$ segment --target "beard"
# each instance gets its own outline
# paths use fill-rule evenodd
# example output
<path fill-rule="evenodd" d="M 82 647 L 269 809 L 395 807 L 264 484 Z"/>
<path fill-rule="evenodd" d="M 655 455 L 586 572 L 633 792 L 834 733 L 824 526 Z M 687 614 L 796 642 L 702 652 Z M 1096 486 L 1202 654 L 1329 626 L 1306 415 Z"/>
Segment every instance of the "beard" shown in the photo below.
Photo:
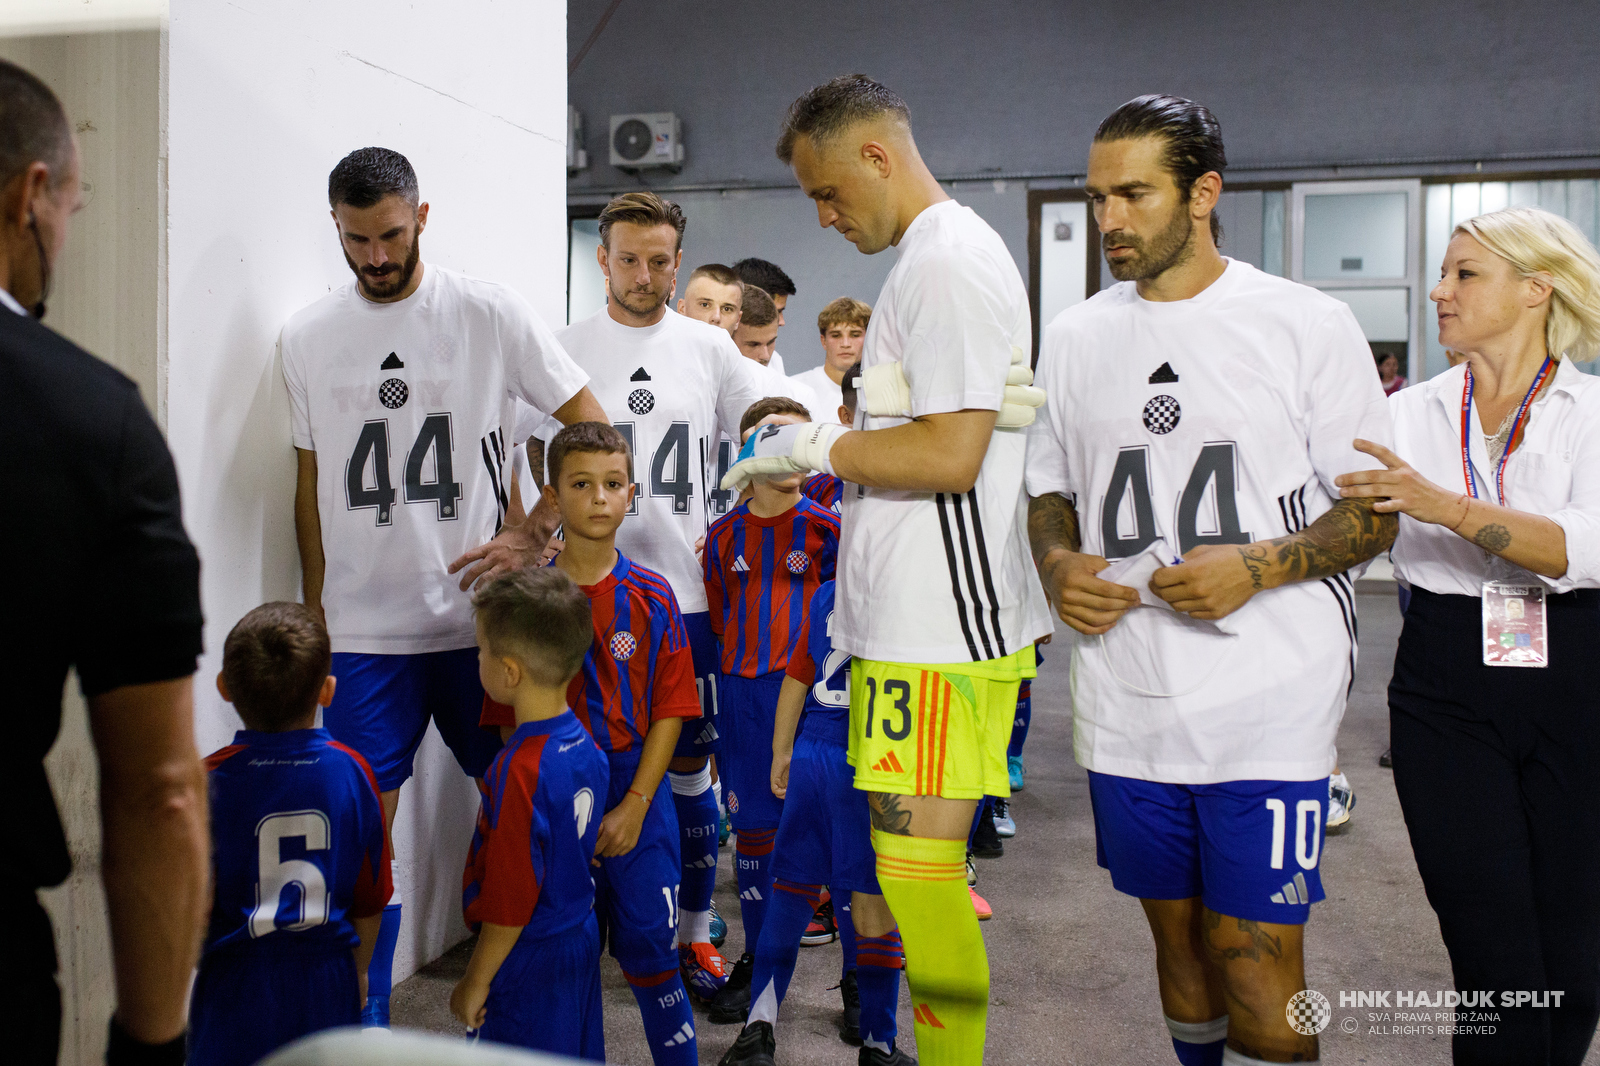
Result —
<path fill-rule="evenodd" d="M 611 293 L 617 302 L 631 314 L 641 317 L 650 317 L 670 299 L 674 286 L 670 283 L 662 289 L 636 290 L 625 292 L 619 290 L 614 282 L 608 282 Z"/>
<path fill-rule="evenodd" d="M 420 233 L 415 235 L 403 264 L 392 261 L 379 268 L 368 266 L 358 267 L 346 251 L 345 256 L 348 265 L 356 276 L 360 289 L 369 299 L 386 300 L 405 290 L 413 278 L 420 260 Z"/>
<path fill-rule="evenodd" d="M 1188 260 L 1192 254 L 1193 221 L 1188 212 L 1188 205 L 1186 201 L 1177 207 L 1168 225 L 1147 241 L 1124 231 L 1113 231 L 1102 236 L 1103 252 L 1114 246 L 1130 248 L 1133 253 L 1120 260 L 1107 258 L 1106 262 L 1113 277 L 1119 281 L 1144 281 L 1153 279 Z"/>

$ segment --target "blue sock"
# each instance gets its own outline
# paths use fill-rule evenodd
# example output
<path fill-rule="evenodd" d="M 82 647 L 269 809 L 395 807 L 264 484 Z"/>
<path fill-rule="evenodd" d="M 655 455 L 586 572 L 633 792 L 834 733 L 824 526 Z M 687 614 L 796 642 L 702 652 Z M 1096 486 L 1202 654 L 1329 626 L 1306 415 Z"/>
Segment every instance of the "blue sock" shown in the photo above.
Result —
<path fill-rule="evenodd" d="M 710 782 L 708 768 L 688 775 L 668 772 L 681 837 L 681 874 L 678 905 L 680 916 L 680 942 L 688 943 L 687 927 L 700 915 L 709 913 L 717 874 L 718 838 L 717 834 L 719 810 Z"/>
<path fill-rule="evenodd" d="M 775 879 L 769 908 L 756 951 L 751 986 L 751 1004 L 749 1022 L 763 1021 L 774 1023 L 797 964 L 801 938 L 820 902 L 822 885 L 797 885 Z"/>
<path fill-rule="evenodd" d="M 851 893 L 846 893 L 841 897 L 834 897 L 834 911 L 842 952 L 841 977 L 856 969 L 857 963 L 858 944 L 851 911 Z"/>
<path fill-rule="evenodd" d="M 1178 1022 L 1167 1016 L 1165 1021 L 1171 1035 L 1176 1056 L 1181 1066 L 1221 1066 L 1228 1029 L 1228 1017 L 1224 1015 L 1209 1022 L 1197 1023 Z"/>
<path fill-rule="evenodd" d="M 1008 756 L 1021 756 L 1031 721 L 1031 679 L 1024 679 L 1021 684 L 1012 733 L 1008 747 Z"/>
<path fill-rule="evenodd" d="M 640 1009 L 645 1033 L 655 1066 L 697 1066 L 697 1045 L 690 1002 L 679 971 L 675 968 L 658 974 L 641 976 L 623 971 Z"/>
<path fill-rule="evenodd" d="M 736 869 L 740 898 L 741 915 L 744 931 L 744 951 L 754 954 L 760 942 L 761 932 L 773 890 L 771 868 L 772 852 L 776 829 L 743 829 L 738 832 L 736 848 Z"/>
<path fill-rule="evenodd" d="M 397 889 L 383 911 L 380 926 L 368 972 L 368 996 L 390 996 L 392 989 L 392 965 L 402 918 L 402 906 Z"/>
<path fill-rule="evenodd" d="M 904 963 L 904 954 L 898 928 L 881 937 L 859 937 L 856 972 L 861 1006 L 860 1031 L 864 1046 L 871 1046 L 885 1052 L 893 1051 L 897 1034 L 896 1011 L 898 1002 L 900 978 Z"/>

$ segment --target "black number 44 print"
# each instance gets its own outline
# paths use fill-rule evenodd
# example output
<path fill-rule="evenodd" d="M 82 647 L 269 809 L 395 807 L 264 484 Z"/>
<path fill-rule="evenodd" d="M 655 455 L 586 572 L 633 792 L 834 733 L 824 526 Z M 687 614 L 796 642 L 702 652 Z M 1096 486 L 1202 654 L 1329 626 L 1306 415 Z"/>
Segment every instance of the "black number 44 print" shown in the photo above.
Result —
<path fill-rule="evenodd" d="M 453 439 L 450 413 L 428 414 L 406 457 L 403 472 L 404 499 L 407 504 L 434 502 L 438 521 L 456 521 L 463 489 L 453 476 Z M 376 512 L 376 526 L 391 525 L 396 495 L 390 473 L 390 443 L 388 419 L 366 421 L 346 466 L 347 505 L 350 510 L 373 508 Z M 431 455 L 433 480 L 425 482 L 424 475 Z"/>
<path fill-rule="evenodd" d="M 1232 442 L 1211 442 L 1203 446 L 1177 503 L 1177 534 L 1180 554 L 1202 544 L 1249 544 L 1254 538 L 1240 528 L 1237 503 L 1236 445 Z M 1144 550 L 1157 536 L 1150 478 L 1148 449 L 1139 447 L 1123 449 L 1118 456 L 1102 506 L 1102 545 L 1105 559 L 1129 558 Z M 1210 485 L 1214 485 L 1216 532 L 1199 532 L 1201 506 Z M 1120 536 L 1119 517 L 1126 500 L 1134 520 L 1132 536 Z"/>

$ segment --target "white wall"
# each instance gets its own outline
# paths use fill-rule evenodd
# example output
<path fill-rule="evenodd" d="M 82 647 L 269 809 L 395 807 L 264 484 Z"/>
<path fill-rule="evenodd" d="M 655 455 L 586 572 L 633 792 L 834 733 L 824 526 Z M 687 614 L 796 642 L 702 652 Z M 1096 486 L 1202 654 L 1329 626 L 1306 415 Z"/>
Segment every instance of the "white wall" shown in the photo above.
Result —
<path fill-rule="evenodd" d="M 207 654 L 200 671 L 198 726 L 203 751 L 227 743 L 239 721 L 210 688 L 226 632 L 243 613 L 265 600 L 298 598 L 299 577 L 291 511 L 294 463 L 275 341 L 288 315 L 350 278 L 328 215 L 325 180 L 333 165 L 352 148 L 381 144 L 409 155 L 432 208 L 423 259 L 514 285 L 554 324 L 565 314 L 565 0 L 419 0 L 381 7 L 350 0 L 171 0 L 166 75 L 168 89 L 164 152 L 168 170 L 165 329 L 169 437 L 182 480 L 187 525 L 201 552 Z M 395 962 L 397 981 L 465 933 L 460 918 L 460 874 L 477 798 L 431 730 L 413 784 L 405 789 L 394 836 L 407 919 Z"/>

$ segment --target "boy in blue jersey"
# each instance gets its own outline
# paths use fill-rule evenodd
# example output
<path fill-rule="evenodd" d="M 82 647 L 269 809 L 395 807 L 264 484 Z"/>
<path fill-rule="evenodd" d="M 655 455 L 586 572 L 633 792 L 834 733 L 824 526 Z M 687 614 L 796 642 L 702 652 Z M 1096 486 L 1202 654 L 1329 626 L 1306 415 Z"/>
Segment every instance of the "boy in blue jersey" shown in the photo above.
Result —
<path fill-rule="evenodd" d="M 719 767 L 737 840 L 735 861 L 744 931 L 744 952 L 721 991 L 713 998 L 709 1018 L 714 1023 L 740 1023 L 748 1010 L 755 949 L 772 892 L 771 858 L 782 805 L 771 791 L 769 777 L 774 718 L 784 671 L 805 621 L 807 608 L 819 584 L 832 579 L 838 550 L 839 515 L 801 494 L 801 477 L 797 474 L 753 483 L 751 496 L 713 524 L 708 532 L 704 560 L 711 624 L 721 643 L 722 675 L 719 680 L 719 729 L 724 738 Z M 759 432 L 762 426 L 809 421 L 807 408 L 791 399 L 771 396 L 750 406 L 741 420 L 741 435 Z"/>
<path fill-rule="evenodd" d="M 774 1023 L 796 965 L 801 937 L 824 884 L 850 901 L 859 946 L 841 983 L 859 988 L 859 1066 L 915 1066 L 916 1059 L 897 1047 L 896 1009 L 904 957 L 898 931 L 878 884 L 871 838 L 871 815 L 866 793 L 853 788 L 854 771 L 848 762 L 850 657 L 832 647 L 830 636 L 835 584 L 823 583 L 811 600 L 806 623 L 783 678 L 771 748 L 770 789 L 784 804 L 773 861 L 774 892 L 756 953 L 749 1022 L 719 1066 L 770 1066 L 775 1048 Z"/>
<path fill-rule="evenodd" d="M 590 870 L 600 828 L 599 810 L 609 778 L 606 760 L 567 705 L 567 684 L 579 671 L 590 646 L 590 602 L 565 574 L 550 568 L 515 571 L 486 583 L 474 595 L 481 681 L 488 696 L 512 708 L 516 726 L 484 777 L 482 804 L 463 879 L 464 918 L 480 935 L 466 972 L 450 996 L 454 1016 L 487 1040 L 600 1062 L 605 1059 L 599 967 L 600 935 L 594 911 L 595 886 Z"/>
<path fill-rule="evenodd" d="M 201 1066 L 246 1066 L 299 1037 L 327 1028 L 358 1024 L 366 994 L 366 972 L 390 890 L 390 856 L 376 781 L 366 759 L 315 726 L 318 707 L 330 704 L 335 690 L 328 633 L 306 606 L 278 601 L 251 610 L 227 636 L 218 690 L 245 722 L 232 744 L 208 756 L 215 880 L 213 910 L 192 997 L 188 1060 Z"/>
<path fill-rule="evenodd" d="M 618 553 L 614 540 L 635 492 L 630 451 L 620 431 L 603 423 L 577 423 L 558 432 L 546 448 L 550 482 L 541 490 L 560 512 L 565 546 L 552 565 L 573 580 L 589 601 L 591 644 L 582 666 L 565 690 L 568 704 L 609 761 L 608 780 L 599 810 L 603 811 L 595 851 L 596 909 L 611 947 L 638 1004 L 656 1066 L 692 1066 L 698 1060 L 693 1015 L 680 966 L 695 979 L 716 982 L 698 987 L 707 996 L 720 984 L 720 960 L 708 943 L 677 951 L 680 834 L 666 771 L 684 720 L 701 717 L 692 652 L 677 601 L 665 578 Z M 505 726 L 507 707 L 490 702 L 484 707 L 483 724 Z"/>

